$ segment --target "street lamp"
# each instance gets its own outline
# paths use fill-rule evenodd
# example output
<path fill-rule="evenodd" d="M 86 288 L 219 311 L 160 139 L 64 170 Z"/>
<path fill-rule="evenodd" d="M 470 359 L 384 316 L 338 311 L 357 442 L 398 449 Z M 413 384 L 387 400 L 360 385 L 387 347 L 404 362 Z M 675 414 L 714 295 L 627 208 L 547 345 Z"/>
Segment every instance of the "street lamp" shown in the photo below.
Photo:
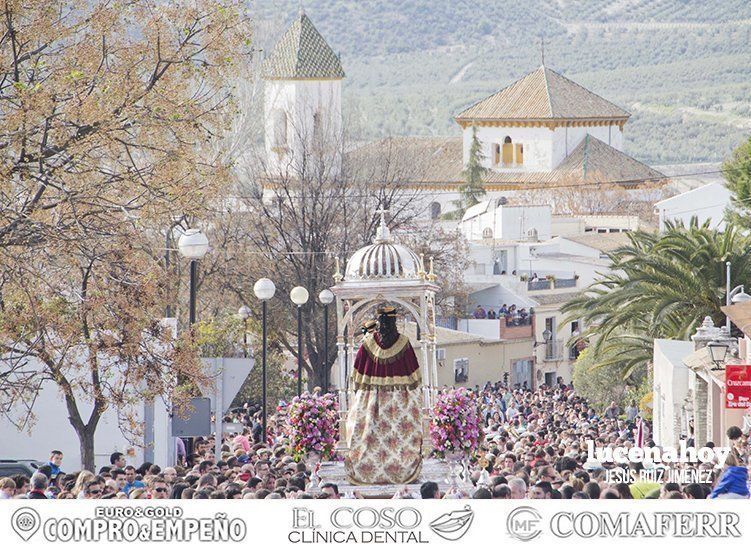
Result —
<path fill-rule="evenodd" d="M 243 333 L 243 351 L 244 357 L 248 357 L 247 340 L 247 321 L 251 314 L 251 309 L 246 305 L 242 305 L 238 311 L 238 316 L 242 319 L 244 328 Z"/>
<path fill-rule="evenodd" d="M 328 312 L 328 305 L 332 303 L 334 299 L 334 295 L 329 289 L 325 289 L 319 293 L 319 300 L 323 306 L 324 310 L 324 353 L 323 362 L 324 378 L 323 385 L 324 393 L 328 392 L 329 369 L 328 368 L 329 335 Z"/>
<path fill-rule="evenodd" d="M 542 334 L 543 338 L 544 341 L 542 342 L 535 341 L 533 347 L 536 347 L 540 345 L 548 345 L 552 338 L 552 333 L 549 329 L 545 329 Z"/>
<path fill-rule="evenodd" d="M 745 293 L 743 284 L 735 288 L 738 290 L 739 288 L 739 291 L 732 295 L 731 300 L 731 304 L 736 304 L 751 301 L 751 295 Z"/>
<path fill-rule="evenodd" d="M 290 299 L 297 307 L 297 323 L 298 345 L 298 366 L 297 393 L 299 397 L 302 393 L 302 311 L 302 306 L 308 302 L 309 296 L 308 290 L 301 286 L 295 286 L 290 292 Z"/>
<path fill-rule="evenodd" d="M 724 363 L 729 347 L 727 344 L 720 342 L 708 342 L 707 346 L 709 353 L 711 359 L 715 366 L 714 369 L 717 370 L 722 370 L 721 363 Z"/>
<path fill-rule="evenodd" d="M 726 265 L 726 306 L 730 306 L 731 304 L 742 303 L 751 300 L 751 295 L 746 294 L 744 290 L 744 285 L 739 285 L 731 290 L 731 262 L 727 260 Z M 730 316 L 726 315 L 726 327 L 729 335 L 731 330 L 731 323 Z"/>
<path fill-rule="evenodd" d="M 257 298 L 262 301 L 262 441 L 266 445 L 267 418 L 267 302 L 274 296 L 276 288 L 273 282 L 267 278 L 261 278 L 254 284 L 254 293 Z"/>
<path fill-rule="evenodd" d="M 196 321 L 196 305 L 198 266 L 198 261 L 203 258 L 209 249 L 209 244 L 208 239 L 205 234 L 196 228 L 191 228 L 186 230 L 181 236 L 178 242 L 178 250 L 183 257 L 190 260 L 190 293 L 189 322 L 192 328 Z"/>

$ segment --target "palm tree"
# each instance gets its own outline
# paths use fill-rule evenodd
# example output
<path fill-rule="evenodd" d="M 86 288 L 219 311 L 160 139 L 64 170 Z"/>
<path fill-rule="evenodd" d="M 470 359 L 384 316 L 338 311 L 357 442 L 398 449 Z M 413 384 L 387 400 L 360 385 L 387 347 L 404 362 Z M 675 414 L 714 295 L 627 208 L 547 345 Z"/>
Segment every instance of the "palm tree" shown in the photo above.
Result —
<path fill-rule="evenodd" d="M 705 316 L 709 315 L 718 323 L 724 318 L 721 307 L 724 302 L 726 261 L 731 263 L 733 285 L 747 284 L 751 276 L 751 248 L 746 237 L 731 225 L 723 233 L 710 228 L 708 222 L 700 226 L 694 218 L 687 228 L 681 223 L 668 223 L 665 233 L 629 232 L 630 245 L 619 248 L 609 254 L 613 264 L 610 271 L 562 308 L 568 321 L 581 319 L 588 325 L 581 336 L 590 340 L 602 364 L 619 364 L 626 376 L 652 360 L 652 338 L 688 339 Z"/>

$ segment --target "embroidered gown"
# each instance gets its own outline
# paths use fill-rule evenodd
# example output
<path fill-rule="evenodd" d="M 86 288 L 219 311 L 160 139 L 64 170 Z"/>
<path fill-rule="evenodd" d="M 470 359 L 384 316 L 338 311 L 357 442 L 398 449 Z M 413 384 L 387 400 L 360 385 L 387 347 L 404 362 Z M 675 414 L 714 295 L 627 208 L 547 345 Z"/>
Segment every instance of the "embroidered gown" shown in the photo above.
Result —
<path fill-rule="evenodd" d="M 414 351 L 407 337 L 400 334 L 392 346 L 384 347 L 378 332 L 367 335 L 355 358 L 352 379 L 355 391 L 354 398 L 348 413 L 346 425 L 349 451 L 345 463 L 348 480 L 354 484 L 404 484 L 413 482 L 420 474 L 422 462 L 422 419 L 420 386 L 421 382 L 419 365 Z"/>

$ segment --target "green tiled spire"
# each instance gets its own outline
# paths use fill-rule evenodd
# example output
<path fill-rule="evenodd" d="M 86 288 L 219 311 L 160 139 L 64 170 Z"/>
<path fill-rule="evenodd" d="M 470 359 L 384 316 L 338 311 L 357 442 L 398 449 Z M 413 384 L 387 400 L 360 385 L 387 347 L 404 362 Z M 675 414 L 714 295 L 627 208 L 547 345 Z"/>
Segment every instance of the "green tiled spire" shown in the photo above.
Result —
<path fill-rule="evenodd" d="M 264 62 L 263 71 L 263 77 L 267 79 L 342 79 L 345 75 L 339 58 L 333 51 L 305 13 L 301 12 L 295 21 L 276 45 L 270 57 Z"/>

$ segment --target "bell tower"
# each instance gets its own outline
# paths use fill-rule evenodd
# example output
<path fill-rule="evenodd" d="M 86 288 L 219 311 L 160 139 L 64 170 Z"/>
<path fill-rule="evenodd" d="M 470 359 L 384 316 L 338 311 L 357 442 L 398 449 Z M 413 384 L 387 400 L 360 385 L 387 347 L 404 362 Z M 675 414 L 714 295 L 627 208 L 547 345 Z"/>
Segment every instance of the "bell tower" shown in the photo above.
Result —
<path fill-rule="evenodd" d="M 315 27 L 302 8 L 298 16 L 274 48 L 271 54 L 264 63 L 262 75 L 265 82 L 264 108 L 265 124 L 265 144 L 267 167 L 269 175 L 283 177 L 300 177 L 311 174 L 311 169 L 320 169 L 313 175 L 338 176 L 341 170 L 342 144 L 341 84 L 345 75 L 338 57 Z"/>

